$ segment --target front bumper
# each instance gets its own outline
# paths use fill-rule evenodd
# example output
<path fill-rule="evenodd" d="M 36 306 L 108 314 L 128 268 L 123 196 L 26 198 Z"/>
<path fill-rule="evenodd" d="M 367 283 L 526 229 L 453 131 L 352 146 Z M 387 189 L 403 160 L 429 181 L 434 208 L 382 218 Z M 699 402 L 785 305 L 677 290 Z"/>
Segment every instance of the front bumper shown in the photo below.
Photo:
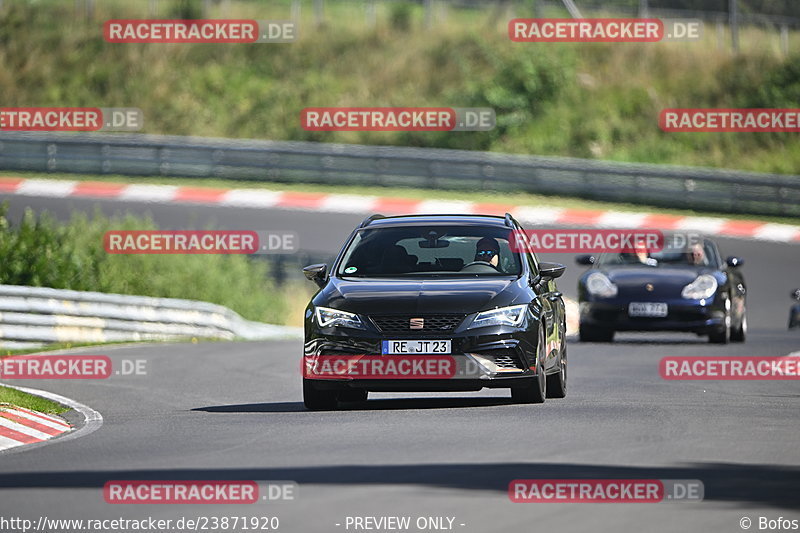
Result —
<path fill-rule="evenodd" d="M 587 326 L 617 331 L 669 331 L 692 332 L 699 334 L 707 334 L 725 326 L 725 310 L 714 305 L 699 301 L 675 300 L 667 302 L 668 313 L 666 317 L 629 317 L 628 312 L 629 300 L 609 300 L 605 301 L 588 301 L 580 302 L 580 324 Z"/>
<path fill-rule="evenodd" d="M 536 348 L 537 332 L 526 329 L 503 327 L 489 327 L 464 332 L 426 335 L 422 336 L 402 335 L 379 336 L 367 331 L 338 328 L 326 331 L 321 328 L 308 336 L 304 349 L 303 375 L 306 380 L 312 380 L 317 389 L 359 389 L 371 391 L 402 392 L 476 391 L 482 388 L 508 388 L 530 384 L 536 377 Z M 361 372 L 324 373 L 319 371 L 320 363 L 326 360 L 358 361 L 367 358 L 380 364 L 405 360 L 423 361 L 427 359 L 447 360 L 450 371 L 445 374 L 407 375 L 372 373 L 368 376 Z M 451 340 L 451 355 L 380 355 L 383 340 L 419 340 Z"/>

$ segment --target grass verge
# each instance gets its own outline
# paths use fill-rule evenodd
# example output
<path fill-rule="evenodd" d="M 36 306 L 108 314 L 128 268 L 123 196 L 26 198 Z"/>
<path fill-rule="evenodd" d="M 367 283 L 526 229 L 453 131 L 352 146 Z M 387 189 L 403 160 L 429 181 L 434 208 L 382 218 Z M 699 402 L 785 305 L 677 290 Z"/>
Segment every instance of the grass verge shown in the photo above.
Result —
<path fill-rule="evenodd" d="M 3 406 L 20 407 L 48 414 L 60 414 L 70 410 L 70 408 L 57 402 L 4 386 L 0 386 L 0 410 Z"/>

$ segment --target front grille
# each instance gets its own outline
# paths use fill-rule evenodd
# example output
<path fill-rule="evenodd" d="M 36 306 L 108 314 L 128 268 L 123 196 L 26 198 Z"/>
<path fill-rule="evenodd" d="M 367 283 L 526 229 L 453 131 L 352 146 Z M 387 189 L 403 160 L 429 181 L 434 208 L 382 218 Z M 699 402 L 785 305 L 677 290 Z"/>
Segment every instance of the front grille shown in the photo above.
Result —
<path fill-rule="evenodd" d="M 494 364 L 498 371 L 507 370 L 524 370 L 524 366 L 519 356 L 515 351 L 506 349 L 496 349 L 475 353 L 474 355 L 487 361 Z"/>
<path fill-rule="evenodd" d="M 466 315 L 442 314 L 437 315 L 401 315 L 379 316 L 371 316 L 372 320 L 382 333 L 395 334 L 417 334 L 422 335 L 429 334 L 450 333 L 454 331 L 464 319 Z M 423 329 L 411 329 L 411 319 L 419 319 L 420 318 L 424 319 Z"/>
<path fill-rule="evenodd" d="M 505 356 L 494 356 L 494 364 L 500 368 L 516 369 L 520 368 L 520 364 L 516 358 L 512 356 L 507 355 Z"/>

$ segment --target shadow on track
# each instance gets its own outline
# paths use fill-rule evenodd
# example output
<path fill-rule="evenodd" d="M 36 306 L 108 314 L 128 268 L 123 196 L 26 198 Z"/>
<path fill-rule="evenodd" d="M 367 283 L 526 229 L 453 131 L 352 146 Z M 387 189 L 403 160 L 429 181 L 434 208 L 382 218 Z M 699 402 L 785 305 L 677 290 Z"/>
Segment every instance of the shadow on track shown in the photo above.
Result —
<path fill-rule="evenodd" d="M 797 488 L 800 481 L 800 468 L 783 465 L 715 463 L 701 463 L 670 467 L 635 467 L 587 464 L 557 463 L 485 463 L 480 464 L 430 464 L 307 466 L 268 468 L 212 468 L 31 472 L 8 473 L 0 474 L 0 490 L 35 488 L 60 489 L 86 488 L 99 490 L 109 480 L 264 480 L 271 479 L 292 480 L 302 485 L 412 485 L 440 489 L 494 491 L 506 495 L 510 481 L 518 479 L 698 479 L 705 484 L 705 502 L 749 504 L 797 510 Z"/>
<path fill-rule="evenodd" d="M 497 406 L 502 405 L 514 405 L 510 398 L 494 397 L 458 397 L 454 398 L 433 398 L 371 399 L 366 402 L 342 403 L 337 411 L 408 410 L 431 409 L 454 409 Z M 238 404 L 232 405 L 211 406 L 191 409 L 193 411 L 216 413 L 264 413 L 313 412 L 307 410 L 301 402 L 274 402 L 270 403 Z"/>

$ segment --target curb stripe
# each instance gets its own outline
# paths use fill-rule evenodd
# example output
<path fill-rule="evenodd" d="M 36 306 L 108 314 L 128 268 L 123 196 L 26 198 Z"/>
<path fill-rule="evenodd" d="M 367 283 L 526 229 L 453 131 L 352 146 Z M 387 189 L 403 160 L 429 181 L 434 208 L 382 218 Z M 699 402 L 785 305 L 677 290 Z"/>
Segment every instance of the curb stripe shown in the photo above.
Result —
<path fill-rule="evenodd" d="M 72 427 L 63 420 L 59 419 L 57 420 L 47 416 L 42 413 L 38 413 L 20 409 L 22 408 L 15 408 L 13 409 L 9 409 L 5 412 L 9 412 L 21 417 L 29 419 L 56 429 L 69 429 Z"/>
<path fill-rule="evenodd" d="M 53 438 L 42 441 L 31 443 L 26 446 L 21 446 L 13 447 L 8 451 L 5 446 L 0 445 L 0 456 L 4 453 L 14 453 L 23 452 L 35 447 L 46 446 L 56 442 L 65 442 L 86 436 L 99 429 L 103 423 L 103 418 L 101 414 L 95 410 L 85 405 L 64 396 L 42 390 L 5 384 L 7 387 L 25 392 L 48 399 L 69 407 L 81 414 L 84 420 L 82 425 L 73 430 L 66 431 L 57 438 Z M 43 416 L 50 416 L 40 413 L 38 413 Z"/>
<path fill-rule="evenodd" d="M 421 199 L 291 191 L 273 191 L 261 189 L 219 189 L 207 187 L 182 187 L 167 185 L 125 184 L 0 177 L 0 193 L 50 197 L 76 197 L 114 199 L 125 201 L 191 203 L 258 208 L 274 208 L 369 214 L 379 212 L 387 215 L 437 213 L 467 214 L 472 213 L 502 214 L 509 211 L 526 224 L 658 229 L 663 230 L 691 230 L 714 235 L 778 242 L 800 243 L 800 225 L 777 224 L 748 220 L 732 220 L 725 218 L 595 210 L 525 206 L 452 200 L 425 200 Z"/>
<path fill-rule="evenodd" d="M 17 407 L 12 410 L 23 412 L 29 414 L 29 415 L 38 417 L 49 421 L 58 424 L 68 427 L 72 427 L 62 419 L 54 416 L 47 415 L 43 413 L 35 411 L 20 407 Z"/>
<path fill-rule="evenodd" d="M 5 450 L 19 446 L 21 446 L 25 443 L 6 437 L 0 433 L 0 451 Z"/>
<path fill-rule="evenodd" d="M 229 206 L 235 206 L 261 208 L 270 208 L 276 205 L 281 195 L 280 192 L 257 189 L 233 189 L 226 192 L 219 204 Z"/>
<path fill-rule="evenodd" d="M 123 184 L 108 183 L 102 182 L 79 182 L 70 195 L 80 197 L 84 196 L 95 197 L 113 198 L 119 196 L 127 186 Z"/>
<path fill-rule="evenodd" d="M 412 213 L 416 212 L 416 207 L 420 202 L 419 200 L 402 198 L 386 197 L 379 197 L 374 204 L 374 211 L 384 213 L 391 214 Z"/>
<path fill-rule="evenodd" d="M 221 201 L 228 191 L 223 189 L 201 188 L 191 188 L 186 187 L 182 188 L 179 188 L 174 197 L 173 200 L 177 202 L 208 203 L 218 203 Z"/>
<path fill-rule="evenodd" d="M 0 192 L 9 192 L 16 193 L 20 185 L 25 181 L 24 179 L 10 178 L 0 178 Z"/>
<path fill-rule="evenodd" d="M 125 200 L 135 200 L 157 202 L 168 202 L 173 201 L 179 188 L 175 186 L 135 184 L 125 187 L 121 192 L 118 198 Z"/>
<path fill-rule="evenodd" d="M 30 437 L 34 437 L 39 441 L 46 440 L 52 437 L 48 434 L 27 426 L 15 423 L 9 420 L 4 417 L 0 417 L 0 430 L 4 429 L 29 436 Z"/>
<path fill-rule="evenodd" d="M 53 428 L 49 426 L 7 411 L 0 411 L 0 417 L 5 418 L 20 425 L 33 429 L 51 436 L 55 436 L 65 432 L 62 430 Z"/>
<path fill-rule="evenodd" d="M 649 214 L 644 220 L 645 227 L 672 230 L 676 229 L 677 226 L 684 217 L 680 217 L 672 215 L 658 214 Z"/>
<path fill-rule="evenodd" d="M 276 205 L 280 207 L 287 207 L 305 209 L 314 209 L 320 207 L 324 201 L 329 195 L 322 193 L 292 192 L 283 192 L 277 201 Z"/>
<path fill-rule="evenodd" d="M 10 440 L 15 441 L 19 444 L 30 444 L 42 441 L 46 439 L 37 438 L 27 434 L 19 432 L 4 426 L 0 426 L 0 436 L 5 437 Z"/>
<path fill-rule="evenodd" d="M 41 179 L 29 179 L 24 181 L 16 188 L 16 193 L 22 195 L 53 197 L 63 197 L 70 196 L 74 191 L 78 183 L 77 181 L 39 180 Z"/>
<path fill-rule="evenodd" d="M 558 222 L 561 223 L 575 225 L 595 225 L 605 213 L 604 211 L 592 210 L 587 210 L 567 209 L 559 215 Z"/>

